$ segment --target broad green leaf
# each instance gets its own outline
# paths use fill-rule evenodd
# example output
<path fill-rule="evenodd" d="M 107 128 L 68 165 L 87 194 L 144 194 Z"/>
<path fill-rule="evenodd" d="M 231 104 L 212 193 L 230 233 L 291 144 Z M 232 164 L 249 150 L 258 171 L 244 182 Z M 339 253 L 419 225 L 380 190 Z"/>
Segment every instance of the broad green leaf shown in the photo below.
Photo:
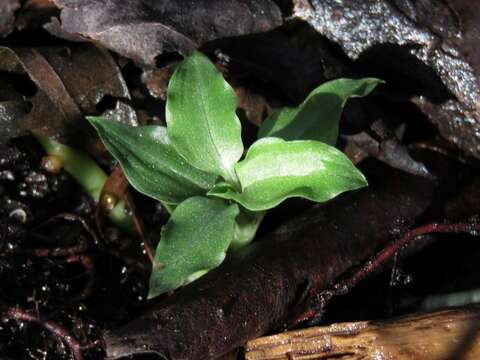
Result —
<path fill-rule="evenodd" d="M 184 201 L 176 208 L 167 224 L 162 231 L 162 236 L 157 248 L 150 281 L 149 298 L 156 296 L 179 287 L 221 264 L 232 239 L 235 221 L 239 211 L 237 204 L 228 204 L 225 200 L 203 197 L 193 197 Z"/>
<path fill-rule="evenodd" d="M 234 91 L 207 57 L 200 53 L 196 52 L 187 58 L 179 65 L 170 81 L 167 94 L 166 117 L 168 134 L 176 150 L 194 166 L 204 171 L 219 175 L 230 182 L 236 183 L 234 166 L 243 153 L 243 146 L 241 136 L 241 125 L 236 115 L 237 99 Z"/>
<path fill-rule="evenodd" d="M 312 91 L 302 104 L 295 108 L 283 108 L 269 116 L 263 123 L 260 128 L 258 138 L 271 137 L 277 137 L 286 140 L 317 140 L 332 145 L 337 142 L 339 122 L 343 108 L 348 98 L 366 96 L 379 84 L 384 82 L 376 78 L 352 79 L 348 79 L 344 78 L 331 81 L 323 84 Z"/>
<path fill-rule="evenodd" d="M 236 170 L 242 189 L 241 193 L 236 192 L 234 188 L 223 183 L 219 184 L 209 191 L 208 195 L 235 200 L 246 208 L 253 211 L 267 210 L 274 207 L 286 199 L 292 197 L 301 197 L 320 202 L 326 201 L 348 190 L 354 190 L 366 186 L 367 182 L 365 178 L 342 152 L 331 146 L 317 141 L 309 140 L 286 141 L 276 138 L 266 138 L 256 141 L 249 150 L 245 159 L 236 165 Z"/>
<path fill-rule="evenodd" d="M 185 161 L 175 150 L 169 141 L 165 127 L 155 126 L 134 127 L 99 117 L 88 117 L 89 122 L 94 126 L 107 149 L 120 163 L 129 182 L 135 189 L 144 194 L 165 203 L 172 204 L 177 204 L 192 196 L 205 194 L 207 190 L 211 188 L 215 182 L 217 176 L 200 171 Z"/>

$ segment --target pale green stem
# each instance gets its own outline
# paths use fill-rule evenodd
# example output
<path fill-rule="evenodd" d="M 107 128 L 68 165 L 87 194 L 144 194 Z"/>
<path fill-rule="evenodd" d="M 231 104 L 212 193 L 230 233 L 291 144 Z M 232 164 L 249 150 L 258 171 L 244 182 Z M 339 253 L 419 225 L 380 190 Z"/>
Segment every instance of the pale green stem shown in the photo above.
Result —
<path fill-rule="evenodd" d="M 233 237 L 233 239 L 230 245 L 230 249 L 234 251 L 243 247 L 249 244 L 253 240 L 255 236 L 259 226 L 263 219 L 266 213 L 266 211 L 253 212 L 246 209 L 242 208 L 239 214 L 236 219 Z"/>
<path fill-rule="evenodd" d="M 97 165 L 95 161 L 85 154 L 67 146 L 59 143 L 47 137 L 39 135 L 35 135 L 35 137 L 48 155 L 57 156 L 63 163 L 63 167 L 82 187 L 97 203 L 101 194 L 102 189 L 108 177 L 106 173 Z M 133 232 L 134 228 L 133 220 L 127 212 L 125 208 L 125 203 L 122 199 L 108 214 L 109 219 L 115 224 L 126 231 Z"/>

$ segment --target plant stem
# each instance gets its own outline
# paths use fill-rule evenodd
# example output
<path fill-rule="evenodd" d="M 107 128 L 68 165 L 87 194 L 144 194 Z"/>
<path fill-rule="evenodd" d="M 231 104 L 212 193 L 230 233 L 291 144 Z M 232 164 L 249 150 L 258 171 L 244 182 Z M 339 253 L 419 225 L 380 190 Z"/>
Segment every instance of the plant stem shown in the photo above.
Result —
<path fill-rule="evenodd" d="M 64 168 L 82 187 L 97 203 L 103 187 L 108 177 L 106 173 L 97 165 L 95 161 L 85 154 L 67 146 L 41 135 L 34 135 L 37 140 L 48 155 L 58 157 L 63 163 Z M 114 224 L 127 231 L 132 232 L 134 228 L 132 220 L 125 209 L 125 203 L 123 200 L 118 202 L 114 208 L 109 212 L 108 217 Z"/>
<path fill-rule="evenodd" d="M 240 212 L 236 219 L 233 239 L 230 245 L 230 249 L 235 251 L 249 244 L 254 238 L 256 234 L 257 230 L 265 215 L 266 211 L 253 212 L 243 208 L 241 208 Z"/>

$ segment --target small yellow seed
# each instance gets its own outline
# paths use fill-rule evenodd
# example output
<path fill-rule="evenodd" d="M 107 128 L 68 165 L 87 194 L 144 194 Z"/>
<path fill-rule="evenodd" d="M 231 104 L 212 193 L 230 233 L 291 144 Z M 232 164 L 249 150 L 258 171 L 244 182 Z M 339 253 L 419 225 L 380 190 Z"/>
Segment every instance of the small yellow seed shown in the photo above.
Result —
<path fill-rule="evenodd" d="M 64 163 L 61 157 L 54 155 L 46 155 L 48 156 L 44 156 L 41 160 L 41 167 L 47 171 L 48 172 L 53 174 L 57 174 L 63 169 Z"/>

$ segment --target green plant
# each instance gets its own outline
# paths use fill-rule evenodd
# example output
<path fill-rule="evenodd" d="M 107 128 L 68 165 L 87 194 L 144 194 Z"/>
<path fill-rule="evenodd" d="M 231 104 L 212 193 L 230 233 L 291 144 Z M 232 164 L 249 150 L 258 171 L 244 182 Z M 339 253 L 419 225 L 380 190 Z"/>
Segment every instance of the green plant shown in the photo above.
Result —
<path fill-rule="evenodd" d="M 343 153 L 332 146 L 336 142 L 341 111 L 348 97 L 368 95 L 381 80 L 370 78 L 357 80 L 341 79 L 327 83 L 315 89 L 299 107 L 282 109 L 268 118 L 260 128 L 258 141 L 253 144 L 242 159 L 244 149 L 241 137 L 241 124 L 236 115 L 237 100 L 234 91 L 207 57 L 197 52 L 185 59 L 177 68 L 168 86 L 166 114 L 167 127 L 155 126 L 132 127 L 100 117 L 88 117 L 106 147 L 119 162 L 132 186 L 141 192 L 163 203 L 172 211 L 170 220 L 164 228 L 157 248 L 151 276 L 149 298 L 174 289 L 202 275 L 222 262 L 229 247 L 242 247 L 252 240 L 266 211 L 288 198 L 295 196 L 321 202 L 326 201 L 345 191 L 358 189 L 367 185 L 366 180 Z"/>

